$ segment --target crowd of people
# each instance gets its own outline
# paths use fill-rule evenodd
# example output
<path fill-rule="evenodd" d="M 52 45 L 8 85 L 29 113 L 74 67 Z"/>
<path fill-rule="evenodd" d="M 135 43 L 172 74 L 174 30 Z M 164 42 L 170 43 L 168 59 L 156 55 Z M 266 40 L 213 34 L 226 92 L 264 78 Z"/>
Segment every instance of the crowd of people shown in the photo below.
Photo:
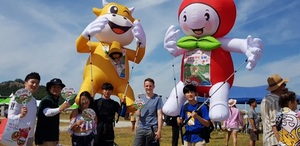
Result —
<path fill-rule="evenodd" d="M 249 109 L 247 113 L 247 123 L 249 138 L 249 145 L 254 146 L 259 139 L 259 125 L 262 121 L 263 143 L 264 146 L 286 145 L 289 146 L 300 145 L 300 138 L 297 138 L 298 130 L 300 123 L 299 117 L 296 111 L 298 103 L 295 92 L 289 91 L 286 87 L 287 79 L 282 79 L 278 74 L 274 74 L 267 79 L 269 87 L 266 89 L 271 92 L 261 101 L 261 116 L 256 112 L 257 102 L 255 98 L 248 99 Z M 115 145 L 114 140 L 114 129 L 115 117 L 120 114 L 122 109 L 121 104 L 126 102 L 125 98 L 119 103 L 111 99 L 114 88 L 112 84 L 105 82 L 102 86 L 102 97 L 96 100 L 86 91 L 80 93 L 79 100 L 79 107 L 71 111 L 70 118 L 70 124 L 67 131 L 70 133 L 73 146 L 87 146 L 98 145 L 111 146 Z M 179 115 L 174 117 L 166 116 L 167 124 L 172 126 L 172 140 L 169 141 L 173 146 L 177 146 L 178 144 L 180 130 L 184 127 L 186 132 L 182 133 L 182 144 L 186 146 L 205 146 L 209 141 L 210 136 L 205 133 L 211 133 L 205 130 L 214 123 L 215 130 L 226 131 L 225 145 L 229 144 L 230 138 L 232 135 L 232 144 L 236 146 L 238 141 L 237 134 L 245 124 L 241 112 L 236 106 L 237 100 L 229 98 L 228 103 L 230 114 L 228 119 L 224 121 L 210 121 L 208 105 L 204 106 L 195 99 L 197 91 L 194 85 L 189 84 L 184 86 L 183 90 L 187 103 L 182 106 Z M 62 91 L 65 86 L 61 79 L 55 78 L 46 83 L 46 91 L 49 94 L 42 99 L 38 108 L 36 104 L 36 99 L 32 98 L 26 105 L 17 103 L 14 95 L 9 103 L 8 114 L 8 118 L 26 121 L 31 123 L 30 128 L 36 130 L 30 130 L 26 145 L 31 146 L 34 144 L 38 146 L 55 146 L 59 144 L 59 129 L 60 113 L 71 106 L 69 102 L 63 102 L 60 106 L 58 102 Z M 163 104 L 162 99 L 158 95 L 154 93 L 155 83 L 153 79 L 149 78 L 144 80 L 145 94 L 139 95 L 139 100 L 143 100 L 144 104 L 142 108 L 137 108 L 137 112 L 128 113 L 127 117 L 132 123 L 131 129 L 135 134 L 133 146 L 159 146 L 162 135 L 163 119 L 163 115 L 162 108 Z M 25 78 L 25 88 L 33 94 L 38 90 L 41 77 L 37 72 L 31 72 Z M 283 123 L 294 123 L 292 124 L 281 124 Z M 37 116 L 37 122 L 34 121 Z"/>
<path fill-rule="evenodd" d="M 300 111 L 296 112 L 299 101 L 298 100 L 294 91 L 289 91 L 286 85 L 289 79 L 283 79 L 279 74 L 274 74 L 267 78 L 268 87 L 267 90 L 271 92 L 265 96 L 261 102 L 261 116 L 256 112 L 257 102 L 255 98 L 250 98 L 247 104 L 249 104 L 249 109 L 243 117 L 240 110 L 236 108 L 236 99 L 229 99 L 228 104 L 230 110 L 230 114 L 228 119 L 224 121 L 221 127 L 221 121 L 214 121 L 215 130 L 219 129 L 223 131 L 227 131 L 225 141 L 225 145 L 229 144 L 230 137 L 232 134 L 232 145 L 237 146 L 237 133 L 246 127 L 249 138 L 249 146 L 255 146 L 259 138 L 259 133 L 262 132 L 263 136 L 263 146 L 300 146 L 300 138 L 297 136 L 299 132 L 297 130 L 300 126 Z M 204 120 L 211 120 L 204 115 L 199 116 L 200 114 L 195 113 L 195 107 L 188 112 L 184 112 L 183 106 L 178 120 L 176 124 L 172 118 L 177 118 L 175 117 L 166 117 L 169 121 L 168 124 L 172 126 L 172 146 L 177 146 L 178 141 L 179 129 L 175 126 L 182 124 L 182 118 L 186 120 L 186 116 L 193 118 L 194 126 L 198 125 L 198 128 L 208 123 Z M 201 136 L 201 130 L 199 129 L 192 132 L 189 131 L 190 125 L 186 124 L 186 132 L 183 137 L 185 145 L 206 145 Z M 184 91 L 186 97 L 188 101 L 188 103 L 195 106 L 197 102 L 189 99 L 191 96 Z M 246 122 L 242 120 L 246 116 Z M 262 129 L 258 126 L 262 123 Z M 192 133 L 192 140 L 190 137 L 190 133 Z M 191 85 L 186 85 L 187 89 Z M 189 92 L 194 93 L 191 89 Z M 199 138 L 196 141 L 195 138 Z"/>
<path fill-rule="evenodd" d="M 79 96 L 79 108 L 73 109 L 70 115 L 70 124 L 67 131 L 71 134 L 72 146 L 88 146 L 95 145 L 111 146 L 116 145 L 114 141 L 114 124 L 116 120 L 115 117 L 121 113 L 121 104 L 126 102 L 125 98 L 119 103 L 111 99 L 114 88 L 111 83 L 104 83 L 102 86 L 102 97 L 96 100 L 91 95 L 88 91 L 83 91 Z M 57 78 L 54 78 L 46 83 L 46 90 L 48 94 L 42 98 L 38 108 L 37 107 L 36 98 L 31 98 L 29 102 L 25 105 L 16 101 L 16 96 L 13 96 L 9 104 L 8 111 L 8 118 L 27 123 L 30 123 L 30 131 L 27 138 L 26 146 L 33 146 L 34 143 L 37 146 L 55 146 L 59 145 L 59 133 L 60 113 L 70 107 L 70 103 L 66 101 L 59 105 L 59 100 L 62 90 L 65 86 L 61 79 Z M 162 108 L 163 104 L 162 99 L 158 95 L 154 93 L 155 83 L 153 79 L 147 78 L 144 82 L 145 93 L 138 97 L 142 100 L 146 101 L 145 105 L 141 108 L 129 115 L 132 126 L 132 131 L 135 131 L 134 145 L 139 146 L 147 145 L 158 146 L 161 135 L 163 123 L 163 118 Z M 35 72 L 32 72 L 25 76 L 25 86 L 24 88 L 33 94 L 38 90 L 41 78 L 39 74 Z"/>
<path fill-rule="evenodd" d="M 276 145 L 291 146 L 296 146 L 300 145 L 300 140 L 298 137 L 298 133 L 299 133 L 297 129 L 299 129 L 300 125 L 299 117 L 295 111 L 297 109 L 298 101 L 295 92 L 287 90 L 286 85 L 289 79 L 283 79 L 279 74 L 274 74 L 267 79 L 269 85 L 268 90 L 271 92 L 261 101 L 261 114 L 263 126 L 263 142 L 264 146 L 272 146 Z"/>

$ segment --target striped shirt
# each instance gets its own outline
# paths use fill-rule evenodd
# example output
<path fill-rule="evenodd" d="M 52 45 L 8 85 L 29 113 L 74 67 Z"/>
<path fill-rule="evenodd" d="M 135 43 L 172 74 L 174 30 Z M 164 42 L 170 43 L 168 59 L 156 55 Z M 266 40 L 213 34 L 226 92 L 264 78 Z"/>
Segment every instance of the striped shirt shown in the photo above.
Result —
<path fill-rule="evenodd" d="M 263 142 L 264 146 L 268 146 L 277 145 L 278 143 L 277 139 L 276 138 L 272 129 L 273 128 L 271 127 L 276 125 L 275 120 L 276 122 L 276 117 L 277 113 L 279 110 L 280 109 L 278 101 L 279 101 L 279 96 L 275 94 L 271 93 L 270 93 L 262 100 L 261 105 L 261 113 L 263 128 Z"/>

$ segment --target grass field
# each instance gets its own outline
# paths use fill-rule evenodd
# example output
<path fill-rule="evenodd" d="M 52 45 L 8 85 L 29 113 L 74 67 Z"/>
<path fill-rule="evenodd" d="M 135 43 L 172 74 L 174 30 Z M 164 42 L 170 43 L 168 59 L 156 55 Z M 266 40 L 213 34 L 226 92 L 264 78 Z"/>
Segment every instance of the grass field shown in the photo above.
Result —
<path fill-rule="evenodd" d="M 133 141 L 134 137 L 134 133 L 132 132 L 130 127 L 124 127 L 120 128 L 115 128 L 115 137 L 116 135 L 115 142 L 120 146 L 132 146 Z M 213 131 L 211 136 L 210 143 L 207 144 L 207 146 L 224 146 L 225 144 L 225 139 L 226 133 L 225 131 L 221 132 L 217 131 Z M 171 128 L 170 126 L 164 126 L 163 129 L 161 142 L 161 146 L 171 146 L 171 139 L 172 135 Z M 249 135 L 244 133 L 238 133 L 238 146 L 248 146 L 249 144 Z M 70 141 L 71 141 L 70 135 L 65 132 L 62 132 L 60 136 L 60 141 L 63 146 L 69 146 L 71 145 Z M 262 135 L 260 135 L 260 139 L 261 140 L 257 141 L 256 145 L 261 146 L 262 144 Z M 229 146 L 232 145 L 232 140 L 231 138 L 229 145 Z M 181 143 L 181 139 L 179 139 L 179 146 L 180 146 Z"/>
<path fill-rule="evenodd" d="M 134 137 L 134 133 L 132 132 L 131 131 L 131 127 L 126 127 L 118 128 L 120 127 L 116 128 L 115 129 L 115 142 L 120 146 L 132 146 L 133 141 Z M 225 143 L 226 131 L 221 132 L 217 131 L 212 131 L 211 136 L 210 143 L 207 144 L 207 146 L 225 146 Z M 164 126 L 163 129 L 161 143 L 160 141 L 161 146 L 171 146 L 172 133 L 171 126 Z M 238 137 L 237 144 L 239 146 L 248 146 L 249 144 L 249 135 L 245 133 L 238 133 Z M 60 136 L 60 141 L 63 146 L 71 146 L 71 138 L 67 132 L 62 132 Z M 256 146 L 262 146 L 262 134 L 260 134 L 260 140 L 256 142 Z M 68 116 L 70 115 L 62 114 L 61 117 L 63 119 L 68 119 L 69 117 Z M 229 146 L 233 145 L 232 144 L 232 137 L 230 140 Z M 178 145 L 181 146 L 181 139 L 179 139 Z M 61 123 L 61 125 L 65 125 L 65 123 Z M 120 118 L 120 120 L 125 120 L 122 118 Z"/>
<path fill-rule="evenodd" d="M 120 146 L 132 146 L 133 141 L 134 137 L 134 134 L 135 133 L 131 132 L 131 127 L 124 127 L 120 128 L 118 127 L 116 128 L 115 129 L 115 142 Z M 207 144 L 207 146 L 224 146 L 225 144 L 225 139 L 226 133 L 224 130 L 223 132 L 214 131 L 211 135 L 210 143 Z M 161 146 L 171 146 L 171 141 L 172 133 L 171 126 L 164 126 L 163 129 L 162 133 Z M 65 131 L 61 131 L 60 136 L 60 143 L 64 146 L 71 146 L 71 138 L 69 134 Z M 249 135 L 244 133 L 238 133 L 238 146 L 248 146 L 249 144 Z M 61 119 L 69 119 L 69 113 L 64 113 L 66 114 L 61 114 Z M 257 146 L 261 146 L 262 144 L 262 136 L 260 133 L 260 139 L 256 144 Z M 59 125 L 62 126 L 68 126 L 68 123 L 63 123 L 63 122 Z M 232 145 L 232 137 L 229 144 L 229 146 Z M 179 146 L 181 145 L 181 139 L 179 139 Z M 1 143 L 0 144 L 0 146 L 4 146 Z M 119 120 L 123 120 L 125 119 L 121 119 Z"/>

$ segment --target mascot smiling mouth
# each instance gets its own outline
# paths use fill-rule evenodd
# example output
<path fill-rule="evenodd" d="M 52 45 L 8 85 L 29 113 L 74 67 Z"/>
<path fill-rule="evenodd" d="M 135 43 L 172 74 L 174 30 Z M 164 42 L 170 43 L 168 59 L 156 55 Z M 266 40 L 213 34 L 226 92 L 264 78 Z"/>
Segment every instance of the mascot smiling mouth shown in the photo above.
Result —
<path fill-rule="evenodd" d="M 197 35 L 201 35 L 203 32 L 203 28 L 199 28 L 201 29 L 190 29 Z"/>
<path fill-rule="evenodd" d="M 128 31 L 131 27 L 121 26 L 118 25 L 110 21 L 109 20 L 108 24 L 113 32 L 117 34 L 122 34 Z"/>

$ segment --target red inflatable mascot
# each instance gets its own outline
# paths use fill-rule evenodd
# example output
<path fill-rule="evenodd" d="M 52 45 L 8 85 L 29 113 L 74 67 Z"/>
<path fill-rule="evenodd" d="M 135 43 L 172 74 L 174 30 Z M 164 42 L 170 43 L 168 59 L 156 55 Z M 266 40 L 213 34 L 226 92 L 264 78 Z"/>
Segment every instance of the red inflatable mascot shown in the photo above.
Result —
<path fill-rule="evenodd" d="M 164 43 L 164 47 L 174 56 L 183 55 L 181 69 L 181 80 L 176 86 L 171 93 L 163 108 L 164 114 L 171 116 L 179 115 L 180 108 L 186 100 L 182 91 L 185 84 L 194 84 L 197 88 L 198 95 L 204 97 L 210 97 L 210 118 L 216 121 L 222 121 L 228 118 L 229 114 L 229 111 L 227 103 L 229 90 L 233 83 L 234 77 L 234 68 L 230 52 L 242 53 L 246 55 L 248 60 L 247 69 L 252 70 L 256 65 L 263 51 L 261 39 L 249 36 L 245 39 L 233 38 L 225 38 L 224 36 L 228 34 L 234 25 L 236 16 L 236 8 L 233 0 L 183 0 L 179 8 L 178 15 L 178 19 L 181 29 L 186 35 L 178 40 L 178 37 L 179 30 L 176 30 L 175 26 L 170 26 L 165 36 Z M 176 91 L 178 91 L 178 100 L 176 97 Z"/>

